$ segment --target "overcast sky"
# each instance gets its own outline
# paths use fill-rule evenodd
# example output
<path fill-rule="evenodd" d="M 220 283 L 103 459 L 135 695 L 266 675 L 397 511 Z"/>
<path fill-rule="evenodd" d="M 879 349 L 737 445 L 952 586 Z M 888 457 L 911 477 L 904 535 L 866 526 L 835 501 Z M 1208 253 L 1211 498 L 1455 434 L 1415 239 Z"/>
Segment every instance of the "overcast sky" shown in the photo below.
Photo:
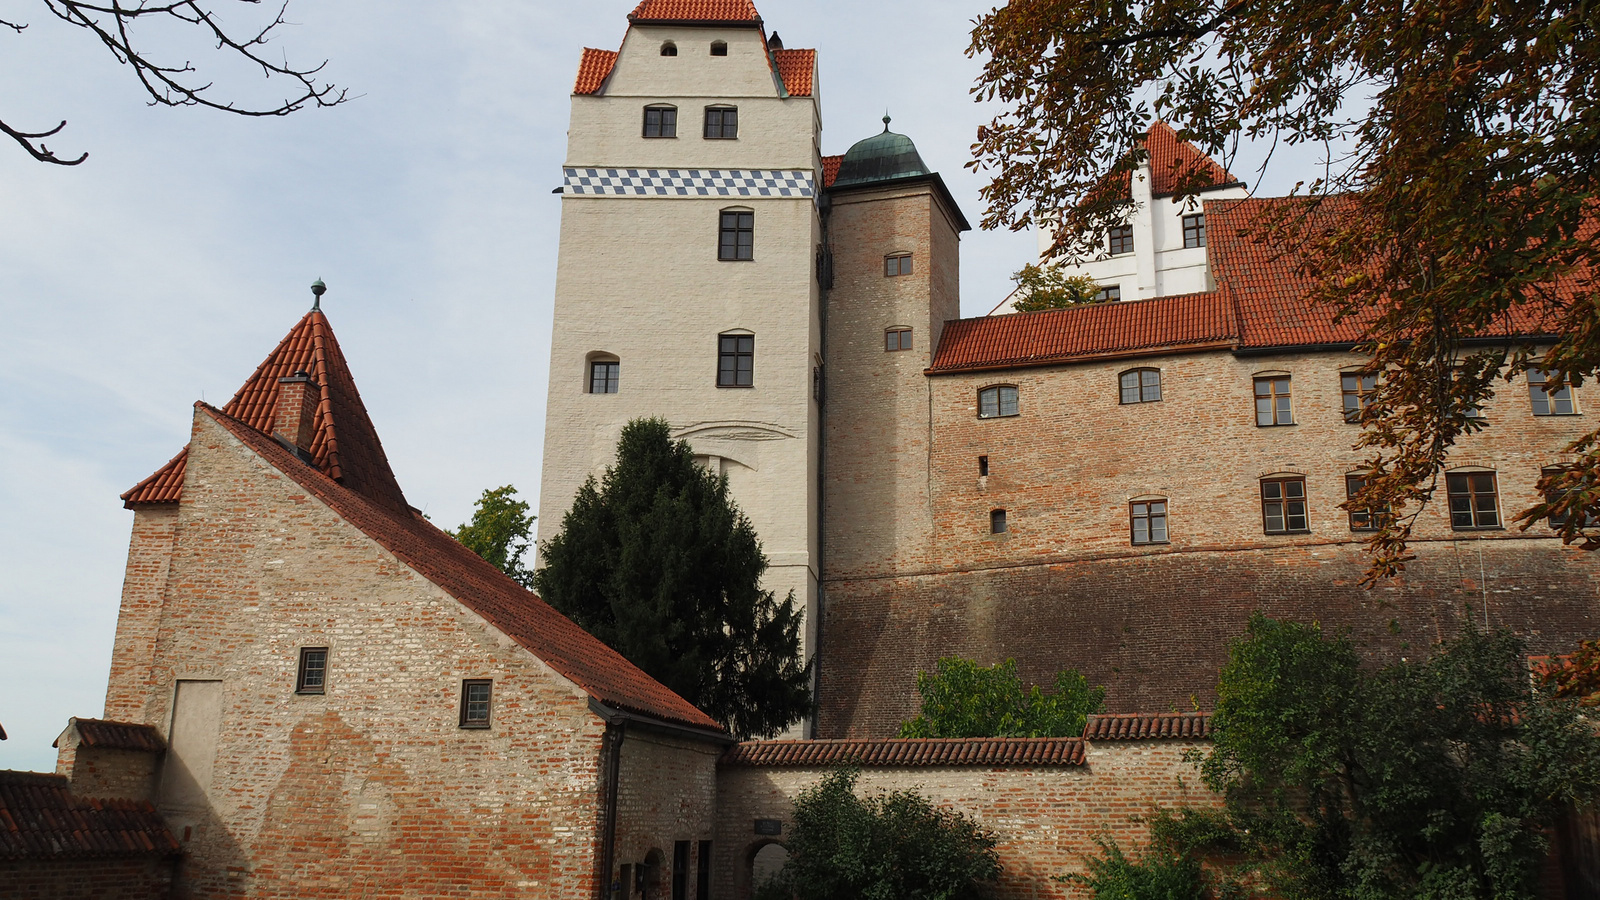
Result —
<path fill-rule="evenodd" d="M 309 306 L 311 280 L 327 281 L 326 309 L 409 501 L 447 528 L 465 519 L 483 488 L 512 483 L 533 503 L 539 483 L 559 201 L 570 93 L 582 46 L 617 48 L 635 0 L 296 1 L 275 50 L 296 62 L 329 59 L 326 75 L 358 97 L 347 105 L 274 119 L 246 119 L 203 110 L 148 108 L 134 79 L 85 33 L 53 19 L 38 0 L 0 0 L 0 18 L 32 23 L 20 36 L 0 31 L 0 118 L 14 127 L 43 130 L 65 117 L 68 129 L 49 144 L 62 155 L 91 154 L 77 169 L 41 165 L 8 144 L 0 145 L 0 528 L 0 719 L 11 739 L 0 745 L 0 768 L 48 770 L 55 764 L 51 742 L 70 716 L 101 715 L 132 513 L 122 509 L 117 495 L 166 462 L 185 442 L 195 399 L 223 404 Z M 819 49 L 825 154 L 879 132 L 885 107 L 976 223 L 981 177 L 963 168 L 977 126 L 995 113 L 968 96 L 979 63 L 964 57 L 971 21 L 986 5 L 935 0 L 757 0 L 764 20 L 789 46 Z M 1009 291 L 1008 274 L 1033 258 L 1032 234 L 974 232 L 962 239 L 963 313 L 984 314 Z M 223 69 L 218 90 L 259 97 L 260 78 L 231 81 Z"/>

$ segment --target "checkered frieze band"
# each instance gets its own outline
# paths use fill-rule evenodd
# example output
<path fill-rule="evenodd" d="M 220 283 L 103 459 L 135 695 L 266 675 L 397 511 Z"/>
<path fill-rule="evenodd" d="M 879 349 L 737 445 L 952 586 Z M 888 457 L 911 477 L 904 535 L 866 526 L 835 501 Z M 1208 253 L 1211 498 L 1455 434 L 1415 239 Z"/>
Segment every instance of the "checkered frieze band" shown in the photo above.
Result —
<path fill-rule="evenodd" d="M 692 170 L 565 168 L 565 193 L 586 196 L 692 197 L 772 197 L 811 198 L 814 194 L 812 175 L 810 171 L 696 169 Z"/>

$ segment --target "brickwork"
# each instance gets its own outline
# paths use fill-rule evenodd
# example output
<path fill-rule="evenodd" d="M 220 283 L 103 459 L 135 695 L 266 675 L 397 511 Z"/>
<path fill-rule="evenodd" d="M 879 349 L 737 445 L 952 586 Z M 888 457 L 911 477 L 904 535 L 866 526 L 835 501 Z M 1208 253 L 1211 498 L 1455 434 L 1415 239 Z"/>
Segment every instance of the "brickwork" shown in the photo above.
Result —
<path fill-rule="evenodd" d="M 82 747 L 60 748 L 57 772 L 69 778 L 72 794 L 88 798 L 115 798 L 135 800 L 154 800 L 160 758 L 159 754 L 143 751 Z"/>
<path fill-rule="evenodd" d="M 195 896 L 273 898 L 375 896 L 578 897 L 593 890 L 602 724 L 581 691 L 410 569 L 249 451 L 202 411 L 197 414 L 151 687 L 141 703 L 145 721 L 167 733 L 176 680 L 220 680 L 222 703 L 209 785 L 199 806 L 166 796 L 163 811 L 185 845 L 184 888 Z M 492 728 L 477 731 L 457 727 L 463 678 L 493 678 Z M 298 650 L 306 645 L 329 648 L 325 694 L 295 694 Z"/>
<path fill-rule="evenodd" d="M 657 875 L 661 887 L 671 885 L 675 841 L 691 841 L 690 868 L 684 875 L 692 897 L 699 842 L 713 839 L 717 785 L 717 758 L 722 748 L 717 745 L 668 737 L 646 728 L 630 727 L 623 742 L 618 800 L 616 856 L 613 880 L 620 878 L 620 868 L 624 863 L 638 867 L 657 850 L 663 862 Z M 651 899 L 670 895 L 650 893 Z"/>
<path fill-rule="evenodd" d="M 166 581 L 178 514 L 177 503 L 137 506 L 135 512 L 104 712 L 107 718 L 142 721 L 143 705 L 149 695 L 149 679 L 160 615 L 161 597 Z"/>
<path fill-rule="evenodd" d="M 6 900 L 167 900 L 172 896 L 172 883 L 177 860 L 134 858 L 120 859 L 33 861 L 0 860 L 0 883 Z"/>
<path fill-rule="evenodd" d="M 1085 766 L 1036 768 L 863 768 L 857 790 L 867 793 L 913 788 L 937 804 L 960 810 L 996 834 L 1003 873 L 994 893 L 999 899 L 1088 897 L 1086 891 L 1053 881 L 1056 876 L 1082 871 L 1084 857 L 1095 853 L 1094 836 L 1107 834 L 1128 849 L 1146 840 L 1146 828 L 1132 818 L 1159 806 L 1215 804 L 1215 798 L 1200 785 L 1194 766 L 1183 761 L 1183 752 L 1196 744 L 1174 740 L 1091 745 Z M 761 846 L 785 839 L 754 835 L 755 819 L 779 819 L 787 833 L 792 819 L 792 803 L 799 793 L 828 774 L 826 768 L 724 767 L 719 784 L 716 896 L 740 900 L 749 897 L 751 862 Z"/>

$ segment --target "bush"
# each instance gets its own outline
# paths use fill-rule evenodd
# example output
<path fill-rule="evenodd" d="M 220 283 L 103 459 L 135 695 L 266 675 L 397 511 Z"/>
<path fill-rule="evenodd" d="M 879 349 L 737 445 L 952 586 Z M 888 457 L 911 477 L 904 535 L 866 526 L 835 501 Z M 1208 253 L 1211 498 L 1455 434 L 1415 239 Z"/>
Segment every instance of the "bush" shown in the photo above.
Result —
<path fill-rule="evenodd" d="M 1091 688 L 1085 678 L 1074 668 L 1058 673 L 1055 694 L 1046 694 L 1036 685 L 1025 691 L 1012 658 L 987 668 L 960 657 L 940 658 L 936 672 L 918 674 L 917 688 L 923 699 L 919 716 L 901 725 L 900 738 L 1015 737 L 1081 737 L 1089 714 L 1097 713 L 1103 706 L 1105 688 Z"/>

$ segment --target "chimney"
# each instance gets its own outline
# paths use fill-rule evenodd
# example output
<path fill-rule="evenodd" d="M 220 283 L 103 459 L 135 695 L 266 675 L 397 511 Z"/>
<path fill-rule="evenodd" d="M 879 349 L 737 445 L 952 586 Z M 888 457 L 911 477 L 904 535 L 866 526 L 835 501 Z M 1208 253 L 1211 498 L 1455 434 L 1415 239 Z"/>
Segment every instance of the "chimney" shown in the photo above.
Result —
<path fill-rule="evenodd" d="M 294 375 L 279 379 L 279 391 L 274 415 L 273 436 L 281 441 L 305 454 L 309 453 L 314 433 L 315 412 L 320 402 L 320 388 L 307 372 L 297 371 Z"/>

